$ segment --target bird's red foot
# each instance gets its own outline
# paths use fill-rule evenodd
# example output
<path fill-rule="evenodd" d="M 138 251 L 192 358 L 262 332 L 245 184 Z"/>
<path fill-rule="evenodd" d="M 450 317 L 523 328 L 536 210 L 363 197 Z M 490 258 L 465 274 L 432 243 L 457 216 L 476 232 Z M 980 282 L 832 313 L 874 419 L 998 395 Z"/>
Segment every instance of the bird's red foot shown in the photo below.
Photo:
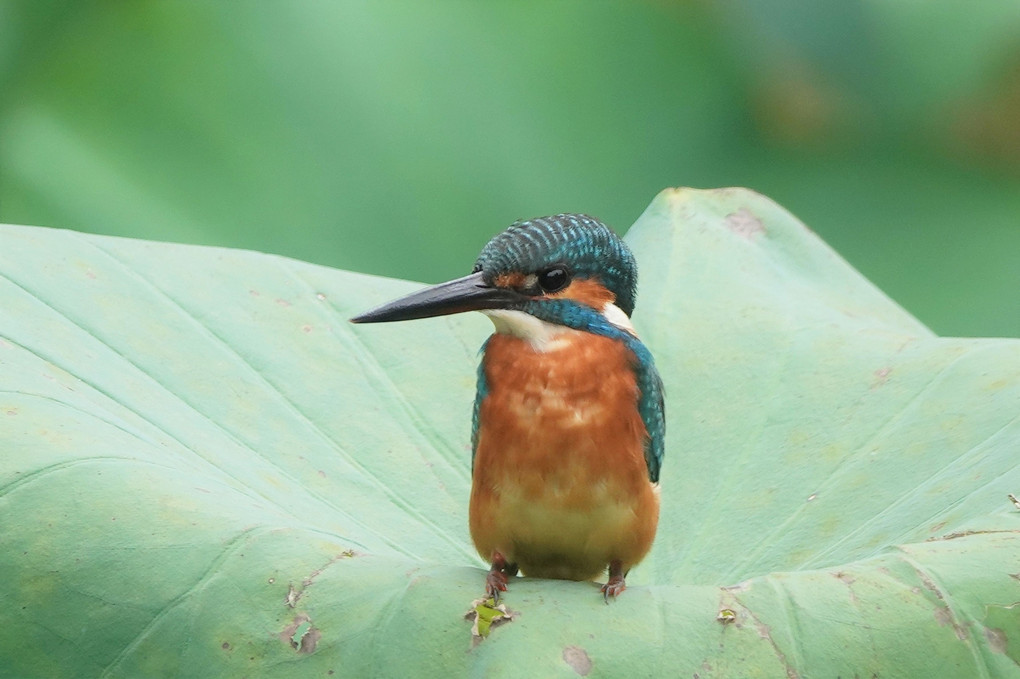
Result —
<path fill-rule="evenodd" d="M 492 598 L 495 604 L 498 604 L 501 597 L 501 592 L 507 591 L 508 576 L 516 575 L 518 568 L 515 563 L 508 563 L 505 558 L 500 552 L 495 551 L 492 557 L 492 564 L 486 578 L 486 596 Z"/>
<path fill-rule="evenodd" d="M 622 565 L 619 560 L 615 560 L 609 563 L 609 578 L 606 584 L 602 586 L 601 591 L 607 604 L 609 603 L 610 597 L 615 598 L 626 589 L 625 574 L 622 570 Z"/>
<path fill-rule="evenodd" d="M 492 598 L 497 604 L 501 596 L 501 592 L 507 591 L 507 575 L 500 571 L 490 570 L 486 578 L 486 596 Z"/>

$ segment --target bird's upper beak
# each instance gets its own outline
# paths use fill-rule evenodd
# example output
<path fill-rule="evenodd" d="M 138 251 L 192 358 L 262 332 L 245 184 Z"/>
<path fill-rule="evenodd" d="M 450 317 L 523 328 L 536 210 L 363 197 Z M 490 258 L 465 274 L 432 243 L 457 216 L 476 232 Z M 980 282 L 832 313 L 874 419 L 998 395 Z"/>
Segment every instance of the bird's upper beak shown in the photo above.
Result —
<path fill-rule="evenodd" d="M 477 310 L 510 308 L 524 300 L 526 296 L 513 290 L 489 285 L 484 282 L 481 271 L 464 277 L 432 286 L 382 305 L 350 319 L 353 323 L 367 323 L 409 320 L 445 315 Z"/>

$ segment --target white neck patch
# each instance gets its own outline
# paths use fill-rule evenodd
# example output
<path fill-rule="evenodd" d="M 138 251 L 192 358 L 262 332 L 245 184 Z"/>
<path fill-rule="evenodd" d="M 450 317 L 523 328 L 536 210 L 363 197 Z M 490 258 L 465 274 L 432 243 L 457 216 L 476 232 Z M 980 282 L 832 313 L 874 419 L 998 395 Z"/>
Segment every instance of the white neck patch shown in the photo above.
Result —
<path fill-rule="evenodd" d="M 602 315 L 613 325 L 636 337 L 637 335 L 629 317 L 621 309 L 611 302 L 607 302 L 602 311 Z"/>
<path fill-rule="evenodd" d="M 559 338 L 566 333 L 577 332 L 569 328 L 542 320 L 521 311 L 495 309 L 481 311 L 493 322 L 497 333 L 506 334 L 527 340 L 535 350 L 545 352 L 555 348 Z"/>
<path fill-rule="evenodd" d="M 528 341 L 535 350 L 545 352 L 562 347 L 567 334 L 580 332 L 571 328 L 542 320 L 521 311 L 496 309 L 481 310 L 493 323 L 497 332 L 521 338 Z M 618 307 L 610 302 L 603 307 L 602 314 L 612 325 L 636 337 L 634 328 L 626 314 Z"/>

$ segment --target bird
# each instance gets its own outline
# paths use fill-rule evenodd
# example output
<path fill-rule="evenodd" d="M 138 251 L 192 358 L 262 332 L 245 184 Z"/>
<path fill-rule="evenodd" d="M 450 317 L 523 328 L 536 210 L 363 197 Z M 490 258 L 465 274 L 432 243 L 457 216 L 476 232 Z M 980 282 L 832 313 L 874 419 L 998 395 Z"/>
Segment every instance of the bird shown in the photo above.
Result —
<path fill-rule="evenodd" d="M 350 319 L 354 323 L 392 322 L 477 311 L 491 318 L 495 331 L 482 346 L 473 411 L 469 531 L 479 555 L 489 564 L 484 594 L 497 604 L 513 576 L 590 581 L 609 575 L 600 591 L 607 604 L 625 590 L 628 571 L 648 554 L 657 530 L 660 503 L 659 478 L 664 455 L 665 420 L 663 384 L 651 354 L 630 323 L 637 292 L 637 263 L 629 247 L 607 225 L 588 214 L 562 214 L 517 221 L 487 242 L 469 275 L 417 291 Z"/>

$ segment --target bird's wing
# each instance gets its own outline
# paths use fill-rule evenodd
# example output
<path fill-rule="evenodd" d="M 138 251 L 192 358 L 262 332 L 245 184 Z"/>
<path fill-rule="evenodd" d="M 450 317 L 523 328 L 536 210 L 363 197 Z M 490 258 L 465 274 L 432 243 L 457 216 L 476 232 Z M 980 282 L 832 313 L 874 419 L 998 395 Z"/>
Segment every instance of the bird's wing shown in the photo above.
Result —
<path fill-rule="evenodd" d="M 638 407 L 648 435 L 648 439 L 645 444 L 645 458 L 650 480 L 657 484 L 664 455 L 665 430 L 664 389 L 662 381 L 649 351 L 640 341 L 635 341 L 631 347 L 637 358 L 635 368 L 640 395 Z"/>
<path fill-rule="evenodd" d="M 477 371 L 477 382 L 476 395 L 473 407 L 472 429 L 471 436 L 471 469 L 473 470 L 475 455 L 477 450 L 481 404 L 487 393 L 488 387 L 484 369 L 484 353 L 488 343 L 487 339 L 480 349 L 479 353 L 483 358 L 479 363 Z"/>

